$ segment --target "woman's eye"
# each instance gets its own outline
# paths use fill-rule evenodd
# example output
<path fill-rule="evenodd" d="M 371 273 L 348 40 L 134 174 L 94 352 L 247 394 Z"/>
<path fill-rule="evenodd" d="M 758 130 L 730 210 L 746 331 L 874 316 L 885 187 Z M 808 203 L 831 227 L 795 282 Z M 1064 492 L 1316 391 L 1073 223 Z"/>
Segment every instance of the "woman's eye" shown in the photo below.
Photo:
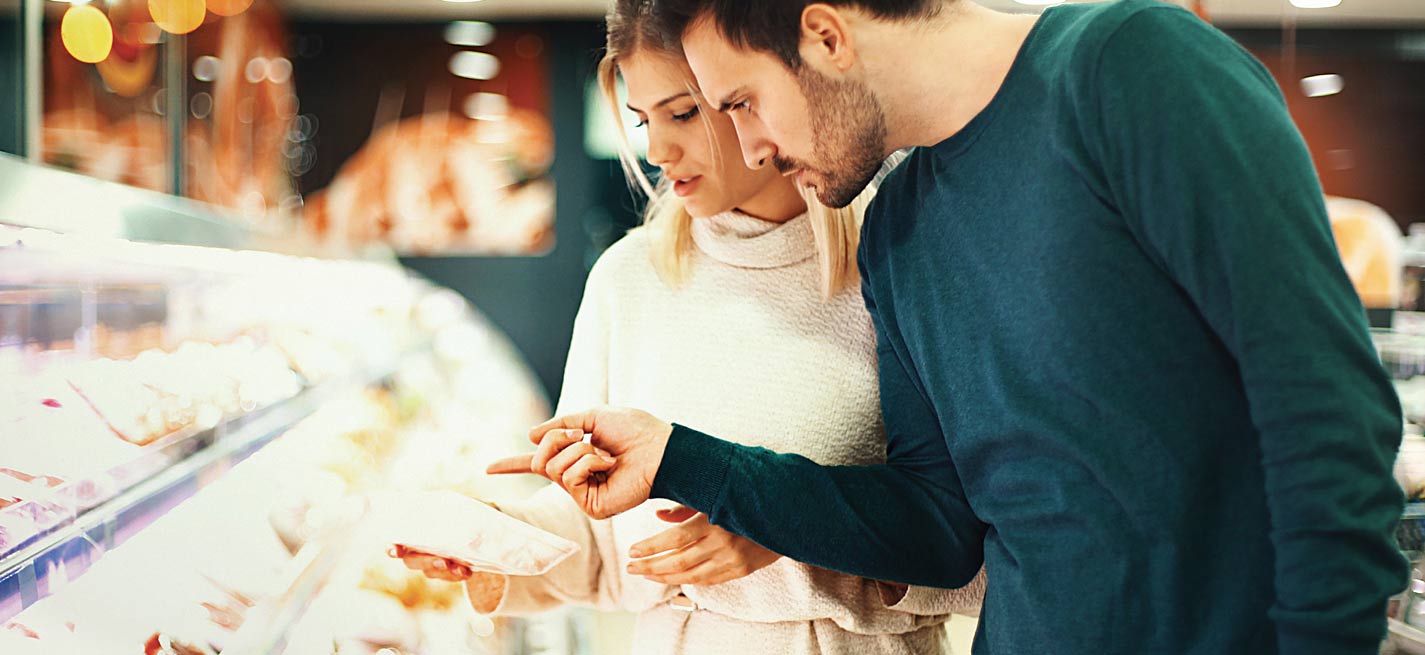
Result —
<path fill-rule="evenodd" d="M 648 123 L 647 119 L 642 119 L 637 122 L 634 126 L 636 128 L 641 128 L 645 127 Z"/>
<path fill-rule="evenodd" d="M 735 103 L 730 108 L 735 111 L 745 111 L 750 110 L 750 103 L 746 100 L 742 100 Z"/>
<path fill-rule="evenodd" d="M 698 114 L 698 107 L 694 106 L 688 112 L 672 115 L 673 120 L 680 122 L 685 122 L 690 120 Z"/>

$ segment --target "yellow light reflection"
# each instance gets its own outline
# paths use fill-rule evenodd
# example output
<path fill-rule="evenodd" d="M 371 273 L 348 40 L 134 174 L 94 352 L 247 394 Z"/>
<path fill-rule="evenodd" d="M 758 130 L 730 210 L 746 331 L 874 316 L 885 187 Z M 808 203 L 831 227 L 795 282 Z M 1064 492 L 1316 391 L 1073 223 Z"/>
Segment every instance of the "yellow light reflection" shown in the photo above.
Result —
<path fill-rule="evenodd" d="M 252 5 L 252 0 L 207 0 L 207 9 L 217 15 L 222 16 L 234 16 L 248 9 Z"/>
<path fill-rule="evenodd" d="M 67 51 L 79 61 L 87 63 L 97 63 L 107 58 L 111 51 L 113 43 L 113 31 L 108 19 L 98 8 L 88 5 L 70 7 L 63 16 L 61 27 L 62 42 Z"/>
<path fill-rule="evenodd" d="M 206 4 L 204 0 L 147 0 L 150 14 L 156 24 L 165 31 L 175 34 L 185 34 L 191 32 L 201 25 L 206 15 Z"/>

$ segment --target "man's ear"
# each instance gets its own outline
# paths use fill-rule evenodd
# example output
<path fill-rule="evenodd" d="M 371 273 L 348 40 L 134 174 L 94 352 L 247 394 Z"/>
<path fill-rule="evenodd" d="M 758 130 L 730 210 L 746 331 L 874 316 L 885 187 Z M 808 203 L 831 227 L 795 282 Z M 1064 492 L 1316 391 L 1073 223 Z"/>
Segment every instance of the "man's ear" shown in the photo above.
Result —
<path fill-rule="evenodd" d="M 814 68 L 825 72 L 836 71 L 844 73 L 853 66 L 855 59 L 853 38 L 847 14 L 840 8 L 821 3 L 813 3 L 805 7 L 801 15 L 799 49 L 802 60 Z"/>

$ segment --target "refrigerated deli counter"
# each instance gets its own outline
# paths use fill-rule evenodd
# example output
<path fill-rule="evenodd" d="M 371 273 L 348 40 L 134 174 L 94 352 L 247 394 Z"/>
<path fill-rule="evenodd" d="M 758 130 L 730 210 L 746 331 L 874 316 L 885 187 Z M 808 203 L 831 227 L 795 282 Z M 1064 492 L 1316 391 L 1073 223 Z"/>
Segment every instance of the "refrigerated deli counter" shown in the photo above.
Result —
<path fill-rule="evenodd" d="M 485 462 L 519 449 L 527 427 L 547 417 L 550 406 L 531 373 L 509 342 L 458 295 L 413 276 L 386 253 L 312 257 L 294 236 L 249 230 L 167 197 L 34 166 L 0 157 L 0 440 L 0 653 L 189 655 L 202 653 L 395 654 L 568 652 L 575 628 L 568 616 L 491 621 L 473 614 L 460 586 L 411 574 L 365 529 L 363 497 L 388 490 L 450 490 L 492 501 L 527 496 L 534 482 L 484 476 Z"/>

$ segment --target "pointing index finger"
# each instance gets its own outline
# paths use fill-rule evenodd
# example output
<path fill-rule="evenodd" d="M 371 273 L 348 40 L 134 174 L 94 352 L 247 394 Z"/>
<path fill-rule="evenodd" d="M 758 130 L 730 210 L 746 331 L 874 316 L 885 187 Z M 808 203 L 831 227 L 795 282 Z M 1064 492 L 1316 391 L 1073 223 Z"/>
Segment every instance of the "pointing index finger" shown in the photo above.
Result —
<path fill-rule="evenodd" d="M 503 458 L 489 464 L 486 470 L 487 474 L 495 475 L 516 474 L 533 474 L 532 465 L 533 454 L 526 454 Z"/>

